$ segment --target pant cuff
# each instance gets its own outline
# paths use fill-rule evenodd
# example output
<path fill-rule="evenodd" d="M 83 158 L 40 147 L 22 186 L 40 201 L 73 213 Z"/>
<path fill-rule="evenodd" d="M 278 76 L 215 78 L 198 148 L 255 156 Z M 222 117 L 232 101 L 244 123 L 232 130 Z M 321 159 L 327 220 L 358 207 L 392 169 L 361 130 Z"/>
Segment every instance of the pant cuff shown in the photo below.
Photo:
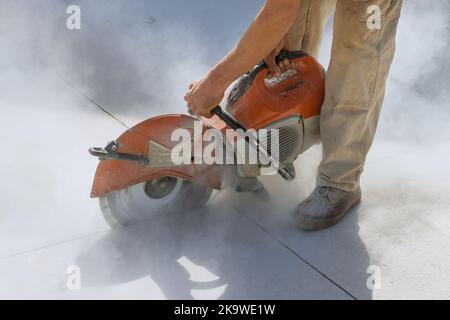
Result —
<path fill-rule="evenodd" d="M 316 181 L 316 185 L 319 186 L 330 187 L 342 190 L 347 192 L 351 192 L 357 189 L 359 185 L 359 182 L 349 183 L 339 183 L 331 181 L 324 177 L 319 175 Z"/>

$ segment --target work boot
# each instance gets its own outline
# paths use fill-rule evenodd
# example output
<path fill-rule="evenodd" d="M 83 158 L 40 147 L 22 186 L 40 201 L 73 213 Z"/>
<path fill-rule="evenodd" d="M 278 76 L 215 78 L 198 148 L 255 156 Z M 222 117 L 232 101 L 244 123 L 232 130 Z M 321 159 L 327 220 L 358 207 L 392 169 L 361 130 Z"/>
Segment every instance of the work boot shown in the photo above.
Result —
<path fill-rule="evenodd" d="M 352 207 L 356 205 L 361 199 L 361 190 L 359 185 L 357 189 L 351 192 L 344 191 L 333 187 L 320 186 L 315 189 L 311 195 L 297 206 L 296 213 L 298 220 L 299 227 L 305 230 L 311 230 L 309 231 L 324 229 L 332 226 L 338 223 Z"/>

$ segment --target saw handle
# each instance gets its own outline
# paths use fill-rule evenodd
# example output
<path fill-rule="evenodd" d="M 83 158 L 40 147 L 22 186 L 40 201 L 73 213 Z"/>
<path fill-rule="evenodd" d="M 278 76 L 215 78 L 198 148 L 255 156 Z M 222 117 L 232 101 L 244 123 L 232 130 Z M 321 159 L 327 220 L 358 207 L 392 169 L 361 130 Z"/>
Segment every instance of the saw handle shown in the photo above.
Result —
<path fill-rule="evenodd" d="M 303 51 L 288 51 L 282 50 L 279 54 L 279 55 L 275 57 L 275 61 L 277 65 L 278 64 L 285 59 L 292 60 L 308 56 L 308 53 Z M 258 73 L 268 68 L 267 64 L 263 60 L 261 63 L 256 66 L 255 67 L 249 74 L 249 78 L 253 81 Z"/>
<path fill-rule="evenodd" d="M 235 119 L 221 109 L 220 105 L 212 109 L 211 113 L 217 116 L 222 120 L 230 127 L 235 130 L 239 129 L 246 130 L 246 128 L 239 124 Z M 290 60 L 308 56 L 308 53 L 301 51 L 288 51 L 282 50 L 278 56 L 275 59 L 277 63 L 286 59 Z M 250 85 L 252 84 L 259 72 L 263 71 L 263 70 L 267 69 L 267 64 L 263 61 L 258 65 L 247 75 L 249 84 Z"/>
<path fill-rule="evenodd" d="M 228 114 L 222 110 L 221 105 L 217 106 L 213 109 L 212 108 L 211 113 L 217 116 L 223 121 L 231 128 L 235 130 L 242 129 L 240 130 L 246 131 L 246 128 L 239 123 L 232 117 Z"/>

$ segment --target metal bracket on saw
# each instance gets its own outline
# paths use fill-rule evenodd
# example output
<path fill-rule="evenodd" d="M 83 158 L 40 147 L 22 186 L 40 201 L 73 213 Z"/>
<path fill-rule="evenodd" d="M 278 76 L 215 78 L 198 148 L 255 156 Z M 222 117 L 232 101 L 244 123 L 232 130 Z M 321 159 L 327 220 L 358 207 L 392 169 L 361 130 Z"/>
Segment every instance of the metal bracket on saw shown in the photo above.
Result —
<path fill-rule="evenodd" d="M 117 152 L 118 146 L 116 142 L 112 141 L 104 148 L 93 147 L 89 148 L 89 153 L 93 156 L 97 157 L 101 160 L 120 160 L 131 161 L 136 162 L 142 165 L 149 165 L 149 160 L 147 157 L 130 154 Z"/>

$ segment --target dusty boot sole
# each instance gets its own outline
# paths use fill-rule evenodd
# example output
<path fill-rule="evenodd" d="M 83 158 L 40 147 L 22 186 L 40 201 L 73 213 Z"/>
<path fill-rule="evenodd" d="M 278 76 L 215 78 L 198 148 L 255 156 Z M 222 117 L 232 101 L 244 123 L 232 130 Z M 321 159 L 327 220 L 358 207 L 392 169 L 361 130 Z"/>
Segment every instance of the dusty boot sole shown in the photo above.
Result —
<path fill-rule="evenodd" d="M 306 218 L 301 216 L 301 215 L 297 217 L 297 224 L 300 229 L 307 231 L 316 231 L 324 229 L 331 227 L 335 225 L 343 219 L 346 214 L 350 212 L 351 209 L 361 202 L 361 195 L 356 201 L 343 211 L 343 213 L 339 215 L 332 218 L 312 219 Z"/>

